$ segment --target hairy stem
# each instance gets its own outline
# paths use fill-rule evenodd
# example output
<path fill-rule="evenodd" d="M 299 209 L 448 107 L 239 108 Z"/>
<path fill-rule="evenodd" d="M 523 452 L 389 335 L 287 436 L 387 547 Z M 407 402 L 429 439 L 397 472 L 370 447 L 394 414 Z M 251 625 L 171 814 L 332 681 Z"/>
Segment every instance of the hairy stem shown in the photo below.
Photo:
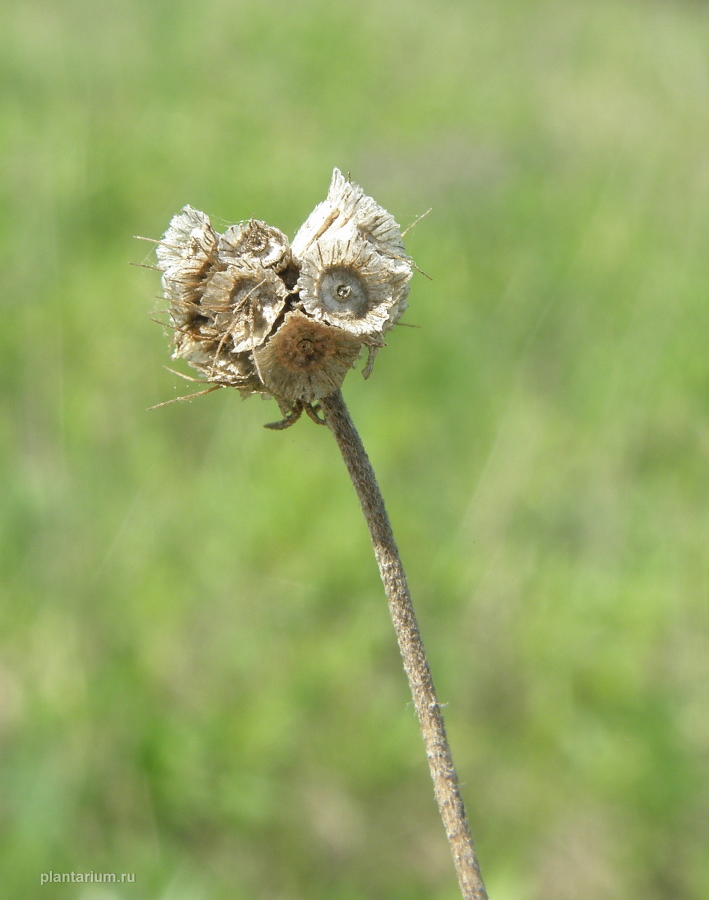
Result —
<path fill-rule="evenodd" d="M 435 795 L 451 849 L 462 894 L 464 900 L 487 900 L 487 895 L 478 864 L 440 709 L 411 600 L 405 574 L 385 507 L 370 461 L 339 390 L 320 402 L 326 421 L 338 444 L 360 502 L 369 530 L 420 725 L 434 785 Z"/>

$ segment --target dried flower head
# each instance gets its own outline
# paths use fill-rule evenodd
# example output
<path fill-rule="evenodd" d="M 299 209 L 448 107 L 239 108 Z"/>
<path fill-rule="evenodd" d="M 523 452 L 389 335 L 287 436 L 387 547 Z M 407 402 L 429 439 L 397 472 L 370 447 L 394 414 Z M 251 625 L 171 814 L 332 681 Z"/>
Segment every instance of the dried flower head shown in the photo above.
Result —
<path fill-rule="evenodd" d="M 246 257 L 260 260 L 262 265 L 280 271 L 287 266 L 290 260 L 290 250 L 287 237 L 281 231 L 258 220 L 253 219 L 229 227 L 225 233 L 219 237 L 219 257 L 224 260 L 238 260 Z"/>
<path fill-rule="evenodd" d="M 303 309 L 316 319 L 323 320 L 358 335 L 374 335 L 386 331 L 402 313 L 406 305 L 411 268 L 409 264 L 382 256 L 366 241 L 355 236 L 322 238 L 313 243 L 301 261 L 301 273 L 297 284 Z"/>
<path fill-rule="evenodd" d="M 274 396 L 286 418 L 277 427 L 293 423 L 304 408 L 318 422 L 312 404 L 338 390 L 365 345 L 370 353 L 363 374 L 369 376 L 376 351 L 384 345 L 383 336 L 404 312 L 413 267 L 405 252 L 400 228 L 392 216 L 335 168 L 327 199 L 311 213 L 290 246 L 284 233 L 255 218 L 229 227 L 223 235 L 215 232 L 207 216 L 187 205 L 173 218 L 156 252 L 174 337 L 174 358 L 181 358 L 200 371 L 211 384 L 237 387 L 244 396 L 254 393 Z"/>
<path fill-rule="evenodd" d="M 300 400 L 312 403 L 336 391 L 341 385 L 348 371 L 354 364 L 360 352 L 361 342 L 347 332 L 313 320 L 296 310 L 287 314 L 282 325 L 268 342 L 254 352 L 255 365 L 262 382 L 273 395 L 292 402 Z"/>
<path fill-rule="evenodd" d="M 178 302 L 190 302 L 199 296 L 201 284 L 216 264 L 218 236 L 214 231 L 208 217 L 203 213 L 186 205 L 180 213 L 174 216 L 161 242 L 157 245 L 156 252 L 159 267 L 163 272 L 162 283 L 167 297 Z"/>
<path fill-rule="evenodd" d="M 217 338 L 226 342 L 237 352 L 252 350 L 264 342 L 285 305 L 288 292 L 282 280 L 270 269 L 266 269 L 259 263 L 248 258 L 235 260 L 223 271 L 217 271 L 209 279 L 199 302 L 194 304 L 195 317 L 192 325 L 200 337 Z"/>

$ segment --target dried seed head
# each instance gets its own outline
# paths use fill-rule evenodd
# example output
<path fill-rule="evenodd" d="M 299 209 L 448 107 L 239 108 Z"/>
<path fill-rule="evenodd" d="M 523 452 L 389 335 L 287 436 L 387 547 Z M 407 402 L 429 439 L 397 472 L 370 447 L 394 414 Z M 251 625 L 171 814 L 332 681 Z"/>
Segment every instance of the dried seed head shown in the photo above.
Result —
<path fill-rule="evenodd" d="M 360 238 L 352 237 L 340 239 L 323 237 L 314 243 L 301 260 L 301 274 L 297 285 L 304 310 L 316 319 L 325 321 L 357 335 L 374 335 L 385 332 L 405 310 L 411 269 L 407 262 L 384 257 L 375 251 L 372 245 Z"/>
<path fill-rule="evenodd" d="M 156 251 L 158 266 L 163 272 L 162 281 L 166 296 L 179 302 L 191 302 L 197 298 L 204 280 L 217 263 L 217 243 L 218 237 L 205 214 L 186 205 L 180 213 L 174 216 L 162 240 L 157 246 Z"/>
<path fill-rule="evenodd" d="M 260 260 L 262 265 L 279 271 L 286 267 L 290 261 L 290 251 L 287 237 L 279 230 L 259 220 L 252 219 L 232 226 L 219 238 L 219 252 L 220 260 L 229 262 L 247 257 Z"/>
<path fill-rule="evenodd" d="M 241 259 L 228 266 L 225 271 L 216 271 L 202 284 L 194 299 L 187 302 L 171 300 L 170 315 L 174 331 L 174 358 L 183 358 L 213 382 L 236 386 L 245 394 L 264 390 L 255 370 L 250 351 L 264 342 L 285 305 L 287 291 L 283 283 L 272 270 L 263 268 L 258 261 Z"/>
<path fill-rule="evenodd" d="M 166 270 L 187 260 L 192 262 L 196 259 L 210 260 L 214 258 L 217 242 L 217 236 L 212 227 L 207 215 L 187 205 L 171 221 L 169 226 L 157 248 L 156 253 L 161 269 Z"/>
<path fill-rule="evenodd" d="M 200 334 L 228 341 L 236 352 L 248 351 L 263 343 L 284 307 L 288 291 L 279 277 L 271 269 L 264 269 L 256 260 L 242 259 L 233 262 L 225 271 L 214 273 L 206 284 L 200 303 L 195 305 L 196 316 L 195 321 Z"/>
<path fill-rule="evenodd" d="M 276 397 L 292 402 L 301 400 L 310 403 L 329 395 L 340 387 L 347 373 L 358 357 L 362 342 L 346 332 L 312 320 L 299 312 L 295 311 L 287 314 L 282 325 L 266 344 L 254 351 L 255 364 L 262 382 Z"/>
<path fill-rule="evenodd" d="M 256 219 L 231 226 L 222 236 L 214 231 L 206 214 L 187 206 L 173 218 L 156 252 L 173 332 L 174 358 L 183 358 L 214 384 L 235 386 L 243 394 L 260 393 L 274 396 L 290 425 L 304 408 L 337 390 L 365 345 L 370 353 L 363 374 L 369 376 L 376 351 L 384 345 L 382 337 L 404 311 L 413 266 L 405 254 L 401 232 L 394 218 L 335 168 L 327 199 L 314 210 L 297 234 L 291 249 L 284 233 Z"/>
<path fill-rule="evenodd" d="M 297 258 L 304 256 L 316 241 L 324 237 L 341 239 L 359 237 L 367 241 L 382 255 L 403 260 L 407 259 L 400 228 L 394 218 L 363 191 L 360 186 L 345 179 L 339 169 L 334 169 L 333 175 L 327 199 L 316 207 L 296 235 L 292 244 L 293 255 Z"/>

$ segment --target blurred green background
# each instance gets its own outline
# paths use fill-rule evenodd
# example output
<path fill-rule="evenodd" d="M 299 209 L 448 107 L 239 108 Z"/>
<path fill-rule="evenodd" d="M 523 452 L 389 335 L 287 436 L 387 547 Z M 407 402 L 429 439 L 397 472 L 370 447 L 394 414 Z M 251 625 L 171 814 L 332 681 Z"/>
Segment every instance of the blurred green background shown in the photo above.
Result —
<path fill-rule="evenodd" d="M 337 165 L 406 225 L 431 206 L 434 211 L 407 235 L 407 250 L 434 281 L 415 276 L 405 320 L 419 328 L 395 328 L 369 382 L 352 372 L 343 387 L 388 501 L 436 679 L 491 900 L 704 900 L 709 894 L 709 481 L 709 306 L 709 7 L 701 2 L 452 0 L 338 2 L 9 0 L 0 9 L 0 218 L 3 285 L 0 543 L 3 592 L 0 627 L 0 890 L 3 898 L 51 897 L 84 900 L 449 900 L 459 896 L 392 630 L 364 524 L 333 440 L 307 420 L 280 434 L 260 427 L 278 417 L 277 405 L 227 391 L 147 413 L 145 408 L 191 389 L 169 373 L 167 335 L 149 320 L 160 305 L 158 273 L 127 265 L 151 261 L 135 234 L 157 237 L 186 202 L 209 213 L 218 227 L 255 215 L 292 234 L 325 192 Z M 39 884 L 47 871 L 135 872 L 135 884 L 115 887 Z"/>

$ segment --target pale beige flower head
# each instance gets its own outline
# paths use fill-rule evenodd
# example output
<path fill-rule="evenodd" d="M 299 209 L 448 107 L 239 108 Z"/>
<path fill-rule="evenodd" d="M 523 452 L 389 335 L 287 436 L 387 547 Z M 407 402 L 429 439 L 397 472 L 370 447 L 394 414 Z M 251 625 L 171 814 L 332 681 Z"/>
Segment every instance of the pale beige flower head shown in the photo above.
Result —
<path fill-rule="evenodd" d="M 369 375 L 376 351 L 384 345 L 383 336 L 404 312 L 413 265 L 405 253 L 401 231 L 394 218 L 335 168 L 327 199 L 316 207 L 297 234 L 291 247 L 282 231 L 254 218 L 217 233 L 204 213 L 187 206 L 173 218 L 156 252 L 173 335 L 173 358 L 183 358 L 215 386 L 236 386 L 244 396 L 255 393 L 274 396 L 286 418 L 277 427 L 293 423 L 303 408 L 314 418 L 317 401 L 337 390 L 365 346 L 370 356 L 362 374 Z"/>
<path fill-rule="evenodd" d="M 224 234 L 219 237 L 219 256 L 224 259 L 238 260 L 245 257 L 257 259 L 266 267 L 279 271 L 286 267 L 290 260 L 290 249 L 287 237 L 279 230 L 259 220 L 252 219 L 247 221 L 230 226 Z"/>
<path fill-rule="evenodd" d="M 185 262 L 214 260 L 218 239 L 207 215 L 187 205 L 178 214 L 173 217 L 167 230 L 157 247 L 156 254 L 161 268 L 166 271 Z"/>
<path fill-rule="evenodd" d="M 314 318 L 339 327 L 355 335 L 371 335 L 382 334 L 397 320 L 405 308 L 411 269 L 409 263 L 381 256 L 370 243 L 342 229 L 332 238 L 323 237 L 313 243 L 301 260 L 301 271 L 297 285 L 303 309 Z"/>
<path fill-rule="evenodd" d="M 201 335 L 218 337 L 232 346 L 235 352 L 249 351 L 262 344 L 266 339 L 286 303 L 288 292 L 282 280 L 270 269 L 265 268 L 258 262 L 246 257 L 233 260 L 225 270 L 214 272 L 206 283 L 200 302 L 195 309 L 197 316 L 197 327 Z"/>
<path fill-rule="evenodd" d="M 189 302 L 198 297 L 202 283 L 216 264 L 218 235 L 214 232 L 209 219 L 205 214 L 186 205 L 180 213 L 174 216 L 161 242 L 157 245 L 156 252 L 159 269 L 163 271 L 162 282 L 167 297 L 183 302 Z"/>

